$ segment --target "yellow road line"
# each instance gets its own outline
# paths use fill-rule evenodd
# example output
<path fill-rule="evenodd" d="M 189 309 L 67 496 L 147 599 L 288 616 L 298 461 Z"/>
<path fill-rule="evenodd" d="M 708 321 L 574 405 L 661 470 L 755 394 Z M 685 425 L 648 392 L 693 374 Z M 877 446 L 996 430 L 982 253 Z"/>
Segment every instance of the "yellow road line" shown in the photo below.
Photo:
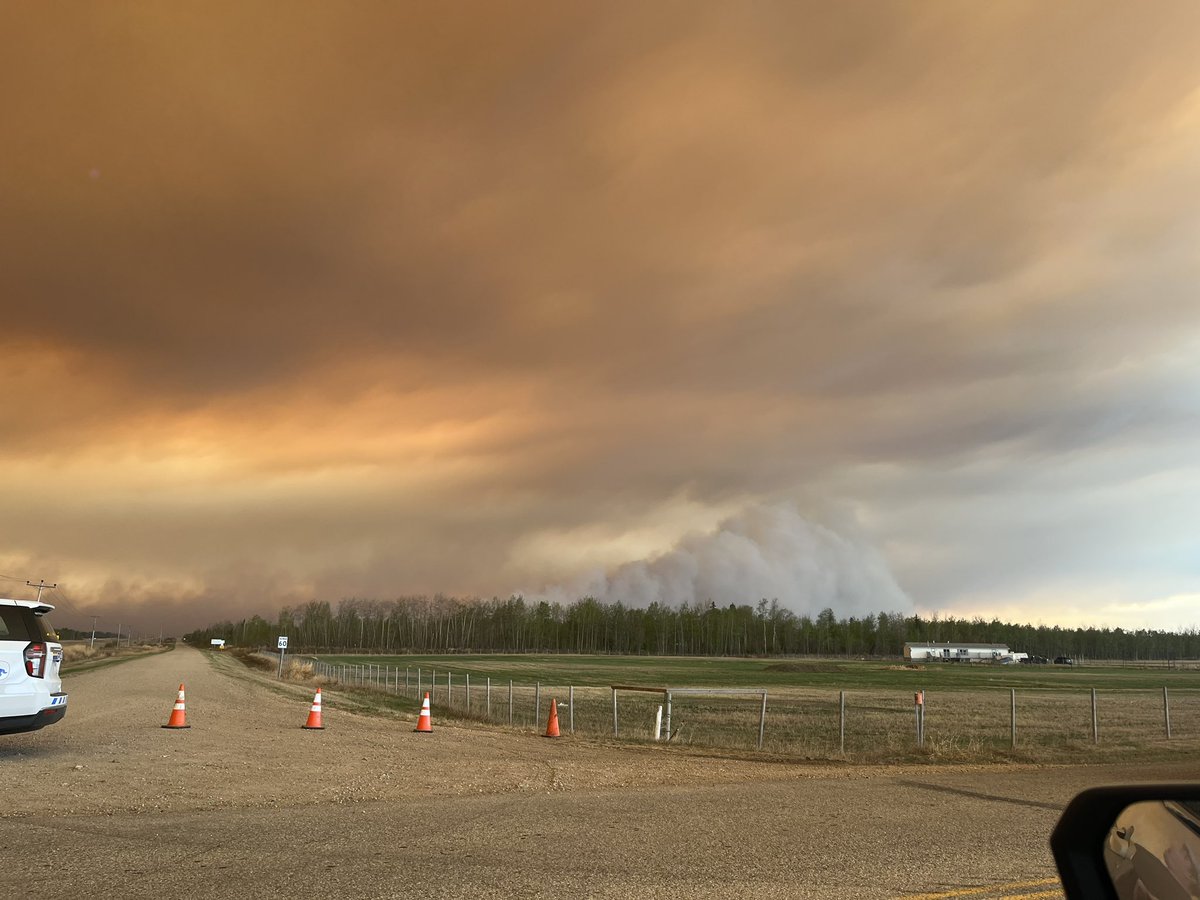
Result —
<path fill-rule="evenodd" d="M 1053 889 L 1055 890 L 1045 891 L 1015 895 L 1006 895 L 1001 900 L 1037 900 L 1037 898 L 1058 898 L 1065 897 L 1061 889 Z"/>
<path fill-rule="evenodd" d="M 952 898 L 975 896 L 985 894 L 1000 894 L 1006 891 L 1042 887 L 1059 884 L 1059 880 L 1054 878 L 1032 881 L 1016 882 L 955 890 L 944 892 L 902 895 L 896 900 L 948 900 Z M 1061 894 L 1061 889 L 1008 897 L 1007 900 L 1023 900 L 1023 898 L 1032 898 L 1049 897 Z"/>

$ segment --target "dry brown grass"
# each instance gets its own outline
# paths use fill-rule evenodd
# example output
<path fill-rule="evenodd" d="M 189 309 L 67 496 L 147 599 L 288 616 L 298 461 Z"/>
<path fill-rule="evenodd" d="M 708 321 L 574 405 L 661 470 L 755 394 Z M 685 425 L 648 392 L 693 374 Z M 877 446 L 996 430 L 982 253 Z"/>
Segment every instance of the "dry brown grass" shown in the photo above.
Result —
<path fill-rule="evenodd" d="M 63 650 L 63 670 L 64 674 L 106 664 L 110 661 L 161 651 L 161 647 L 157 645 L 143 644 L 117 646 L 115 641 L 98 642 L 93 646 L 87 641 L 62 642 Z"/>

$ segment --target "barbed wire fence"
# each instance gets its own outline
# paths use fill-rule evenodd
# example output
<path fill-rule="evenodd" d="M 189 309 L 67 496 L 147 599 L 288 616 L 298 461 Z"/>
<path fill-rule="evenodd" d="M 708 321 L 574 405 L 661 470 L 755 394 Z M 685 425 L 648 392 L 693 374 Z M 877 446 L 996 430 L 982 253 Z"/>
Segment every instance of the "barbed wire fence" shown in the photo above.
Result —
<path fill-rule="evenodd" d="M 1094 748 L 1136 748 L 1160 742 L 1200 740 L 1200 687 L 1041 690 L 1002 688 L 941 692 L 889 690 L 767 689 L 742 687 L 706 688 L 619 685 L 584 686 L 536 681 L 532 683 L 444 669 L 369 663 L 332 663 L 313 658 L 304 660 L 318 680 L 349 689 L 372 691 L 420 700 L 428 691 L 433 708 L 449 716 L 525 729 L 545 728 L 550 703 L 557 703 L 563 732 L 636 741 L 667 741 L 681 744 L 829 758 L 906 756 L 916 750 L 929 755 L 963 756 L 1020 752 L 1030 754 L 1071 754 Z"/>

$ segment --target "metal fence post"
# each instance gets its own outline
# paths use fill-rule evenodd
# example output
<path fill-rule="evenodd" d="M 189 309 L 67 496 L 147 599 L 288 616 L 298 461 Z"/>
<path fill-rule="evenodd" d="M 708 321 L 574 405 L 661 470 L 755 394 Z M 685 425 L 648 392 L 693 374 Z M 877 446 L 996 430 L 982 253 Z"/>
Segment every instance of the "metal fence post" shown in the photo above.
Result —
<path fill-rule="evenodd" d="M 615 738 L 619 733 L 618 724 L 618 717 L 617 694 L 615 686 L 612 690 L 613 723 L 613 734 Z"/>
<path fill-rule="evenodd" d="M 535 727 L 540 721 L 540 682 L 535 682 L 535 710 L 534 721 Z"/>
<path fill-rule="evenodd" d="M 1015 688 L 1011 689 L 1010 731 L 1011 737 L 1011 749 L 1016 749 L 1017 743 L 1017 723 L 1016 700 L 1016 695 Z"/>
<path fill-rule="evenodd" d="M 569 733 L 574 734 L 574 701 L 573 686 L 569 686 L 569 700 L 568 704 L 569 710 Z"/>
<path fill-rule="evenodd" d="M 446 678 L 447 691 L 446 702 L 447 707 L 452 707 L 452 673 L 448 671 Z"/>
<path fill-rule="evenodd" d="M 406 694 L 410 691 L 410 667 L 406 666 L 405 690 Z"/>
<path fill-rule="evenodd" d="M 762 703 L 761 707 L 758 737 L 757 749 L 761 751 L 763 744 L 764 733 L 765 725 L 765 718 L 767 703 L 767 692 L 763 690 L 762 697 Z"/>
<path fill-rule="evenodd" d="M 417 690 L 416 695 L 419 700 L 421 695 L 422 675 L 421 669 L 419 666 L 417 669 Z"/>
<path fill-rule="evenodd" d="M 491 692 L 490 675 L 486 679 L 486 705 L 485 710 L 486 716 L 489 720 L 491 717 Z"/>
<path fill-rule="evenodd" d="M 469 673 L 465 675 L 465 706 L 468 714 L 470 711 L 470 678 Z"/>
<path fill-rule="evenodd" d="M 845 726 L 846 722 L 845 711 L 845 691 L 839 691 L 839 751 L 841 755 L 845 756 Z"/>
<path fill-rule="evenodd" d="M 1098 722 L 1097 699 L 1096 690 L 1094 687 L 1091 691 L 1092 732 L 1093 730 L 1093 743 L 1098 743 Z"/>
<path fill-rule="evenodd" d="M 666 722 L 667 742 L 670 742 L 672 738 L 672 693 L 666 690 L 665 695 L 666 717 Z"/>
<path fill-rule="evenodd" d="M 511 727 L 513 723 L 513 683 L 511 679 L 509 681 L 508 704 L 508 723 Z"/>
<path fill-rule="evenodd" d="M 1171 727 L 1168 689 L 1165 685 L 1163 688 L 1163 705 L 1166 739 L 1171 740 Z"/>

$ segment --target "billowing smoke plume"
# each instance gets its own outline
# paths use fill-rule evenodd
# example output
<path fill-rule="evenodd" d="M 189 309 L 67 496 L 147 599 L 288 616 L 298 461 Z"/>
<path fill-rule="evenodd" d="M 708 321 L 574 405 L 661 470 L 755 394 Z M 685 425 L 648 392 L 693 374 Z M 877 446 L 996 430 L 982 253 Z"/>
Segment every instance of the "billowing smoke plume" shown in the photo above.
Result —
<path fill-rule="evenodd" d="M 829 606 L 841 617 L 883 611 L 908 611 L 914 604 L 897 583 L 883 557 L 861 537 L 852 537 L 808 520 L 792 507 L 757 505 L 721 522 L 712 532 L 685 535 L 673 549 L 650 559 L 625 563 L 600 576 L 571 587 L 569 593 L 591 595 L 601 600 L 643 607 L 655 601 L 670 605 L 712 601 L 719 605 L 755 603 L 762 598 L 775 599 L 798 614 L 814 614 Z M 551 591 L 555 596 L 566 589 Z"/>

